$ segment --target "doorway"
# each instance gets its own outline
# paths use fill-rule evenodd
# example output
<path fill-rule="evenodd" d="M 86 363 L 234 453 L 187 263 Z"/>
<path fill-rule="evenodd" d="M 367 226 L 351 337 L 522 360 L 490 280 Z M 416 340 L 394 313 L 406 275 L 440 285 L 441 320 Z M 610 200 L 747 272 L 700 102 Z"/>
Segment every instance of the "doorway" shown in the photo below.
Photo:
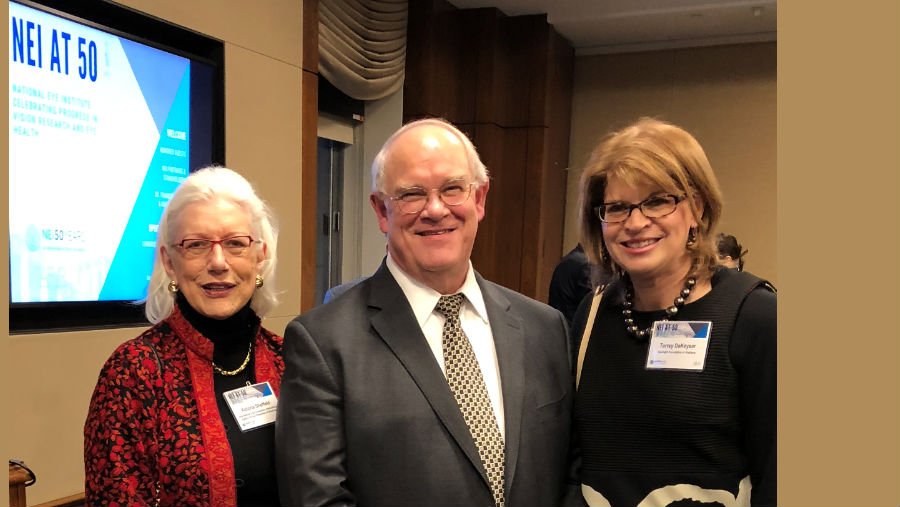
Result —
<path fill-rule="evenodd" d="M 328 289 L 341 282 L 343 217 L 343 187 L 344 153 L 348 145 L 341 142 L 319 137 L 317 141 L 317 215 L 318 219 L 316 269 L 316 292 L 315 297 L 316 305 L 321 304 Z"/>

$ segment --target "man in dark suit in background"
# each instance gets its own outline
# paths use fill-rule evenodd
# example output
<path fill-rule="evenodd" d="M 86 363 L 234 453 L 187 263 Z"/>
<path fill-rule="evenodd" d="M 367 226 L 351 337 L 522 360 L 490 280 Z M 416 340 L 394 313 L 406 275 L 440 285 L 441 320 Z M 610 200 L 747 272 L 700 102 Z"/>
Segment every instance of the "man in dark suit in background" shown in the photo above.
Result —
<path fill-rule="evenodd" d="M 580 243 L 562 258 L 555 268 L 551 278 L 548 297 L 548 304 L 562 312 L 570 325 L 578 306 L 587 294 L 591 292 L 591 266 Z"/>
<path fill-rule="evenodd" d="M 469 259 L 479 222 L 483 217 L 489 184 L 486 171 L 467 136 L 443 120 L 425 119 L 404 126 L 387 141 L 373 163 L 373 190 L 370 200 L 388 243 L 388 254 L 377 272 L 333 301 L 297 317 L 285 328 L 285 364 L 276 422 L 276 459 L 281 503 L 288 506 L 551 506 L 582 502 L 570 452 L 570 423 L 574 386 L 568 359 L 565 319 L 558 311 L 486 280 L 475 272 Z"/>

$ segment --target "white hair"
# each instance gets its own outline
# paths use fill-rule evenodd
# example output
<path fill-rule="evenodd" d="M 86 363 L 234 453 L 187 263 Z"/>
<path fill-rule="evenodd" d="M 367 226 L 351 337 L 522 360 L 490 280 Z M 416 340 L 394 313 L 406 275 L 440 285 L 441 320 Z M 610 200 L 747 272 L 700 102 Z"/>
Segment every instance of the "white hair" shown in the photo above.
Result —
<path fill-rule="evenodd" d="M 255 248 L 266 246 L 266 259 L 261 263 L 260 272 L 265 281 L 264 285 L 255 291 L 251 300 L 251 307 L 261 318 L 279 303 L 274 285 L 278 230 L 274 215 L 271 210 L 256 194 L 251 184 L 237 172 L 224 167 L 210 166 L 194 172 L 177 188 L 163 213 L 158 227 L 156 252 L 146 302 L 145 313 L 149 321 L 155 324 L 167 318 L 172 312 L 174 305 L 174 294 L 168 290 L 170 280 L 163 263 L 160 247 L 169 248 L 174 237 L 177 218 L 186 206 L 199 202 L 208 202 L 218 199 L 228 201 L 243 209 L 248 216 L 253 237 L 262 241 Z"/>

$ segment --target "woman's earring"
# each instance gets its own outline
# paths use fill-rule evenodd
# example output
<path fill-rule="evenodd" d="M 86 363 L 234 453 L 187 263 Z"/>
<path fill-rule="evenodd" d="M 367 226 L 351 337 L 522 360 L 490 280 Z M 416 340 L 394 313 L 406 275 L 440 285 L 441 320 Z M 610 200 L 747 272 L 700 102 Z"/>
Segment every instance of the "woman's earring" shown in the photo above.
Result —
<path fill-rule="evenodd" d="M 262 276 L 258 274 L 257 276 L 256 274 L 255 285 L 258 289 L 264 285 L 264 281 Z"/>
<path fill-rule="evenodd" d="M 691 227 L 689 230 L 687 239 L 686 246 L 691 247 L 695 245 L 697 241 L 696 237 L 697 229 L 696 227 Z"/>
<path fill-rule="evenodd" d="M 178 283 L 177 285 L 176 281 L 172 280 L 168 285 L 168 291 L 173 294 L 178 292 L 179 290 Z"/>

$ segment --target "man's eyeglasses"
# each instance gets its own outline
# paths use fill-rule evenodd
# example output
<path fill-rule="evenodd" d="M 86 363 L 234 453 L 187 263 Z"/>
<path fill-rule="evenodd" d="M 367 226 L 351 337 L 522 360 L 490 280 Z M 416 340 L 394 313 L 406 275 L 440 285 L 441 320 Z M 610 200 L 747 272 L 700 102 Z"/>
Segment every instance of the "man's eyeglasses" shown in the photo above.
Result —
<path fill-rule="evenodd" d="M 642 214 L 648 218 L 659 218 L 670 214 L 674 212 L 678 204 L 686 198 L 686 195 L 677 196 L 671 194 L 653 195 L 637 204 L 631 204 L 620 202 L 603 203 L 593 209 L 600 220 L 607 223 L 616 223 L 623 222 L 629 218 L 633 210 L 639 208 Z"/>
<path fill-rule="evenodd" d="M 207 256 L 215 244 L 219 244 L 222 248 L 223 252 L 233 257 L 238 257 L 243 255 L 255 240 L 251 236 L 245 235 L 239 235 L 217 240 L 194 238 L 187 238 L 173 245 L 179 247 L 187 258 L 197 258 Z"/>
<path fill-rule="evenodd" d="M 454 182 L 450 182 L 438 189 L 427 190 L 419 187 L 413 187 L 402 190 L 399 195 L 389 197 L 390 200 L 396 203 L 402 214 L 415 214 L 420 212 L 425 208 L 432 190 L 437 190 L 439 197 L 443 204 L 449 207 L 461 205 L 468 200 L 475 183 Z"/>

